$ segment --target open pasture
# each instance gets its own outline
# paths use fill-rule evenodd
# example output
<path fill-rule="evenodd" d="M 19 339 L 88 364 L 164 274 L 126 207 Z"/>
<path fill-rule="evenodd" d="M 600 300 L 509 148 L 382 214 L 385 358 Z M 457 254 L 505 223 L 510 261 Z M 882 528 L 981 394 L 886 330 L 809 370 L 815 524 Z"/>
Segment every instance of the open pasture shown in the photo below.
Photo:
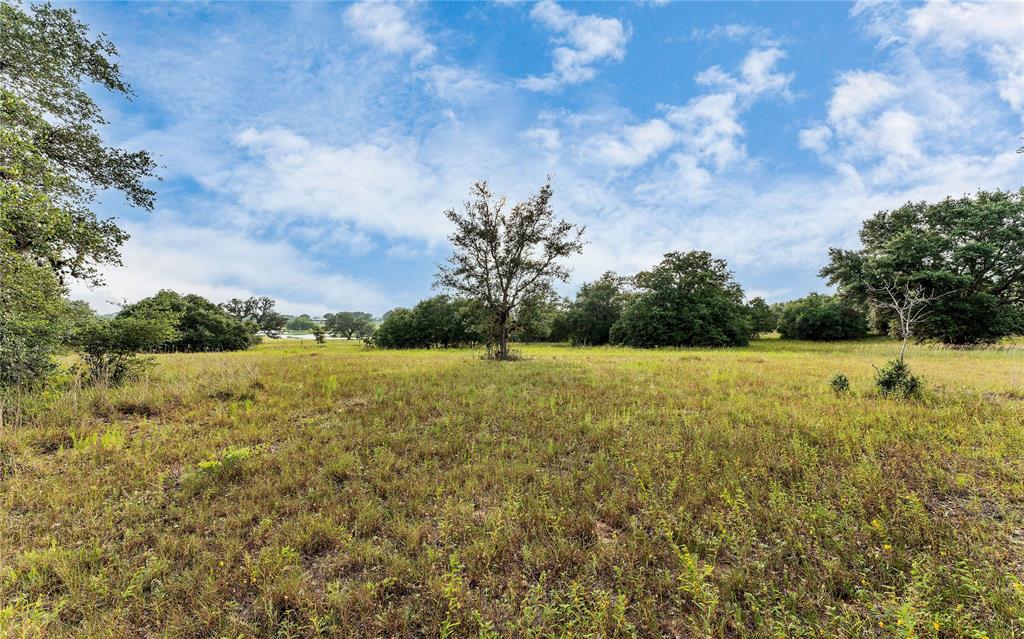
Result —
<path fill-rule="evenodd" d="M 892 357 L 897 347 L 889 340 L 825 344 L 756 339 L 747 349 L 642 350 L 525 345 L 523 362 L 484 362 L 474 350 L 378 351 L 354 342 L 281 341 L 236 353 L 163 355 L 145 378 L 118 388 L 59 389 L 9 415 L 0 437 L 0 630 L 11 637 L 658 637 L 1021 637 L 1024 629 L 1024 349 L 956 351 L 916 346 L 907 357 L 928 386 L 921 400 L 889 400 L 873 394 L 873 367 Z M 836 395 L 827 384 L 831 374 L 848 375 L 852 391 Z"/>

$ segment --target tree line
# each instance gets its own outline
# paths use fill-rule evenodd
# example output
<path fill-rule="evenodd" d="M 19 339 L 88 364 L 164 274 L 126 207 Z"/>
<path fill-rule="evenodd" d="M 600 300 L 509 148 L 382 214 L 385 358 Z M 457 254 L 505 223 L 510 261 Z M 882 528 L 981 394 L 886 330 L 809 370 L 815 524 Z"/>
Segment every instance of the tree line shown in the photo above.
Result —
<path fill-rule="evenodd" d="M 784 338 L 815 340 L 859 339 L 872 332 L 902 339 L 934 340 L 959 345 L 989 343 L 1024 331 L 1024 188 L 1014 192 L 993 191 L 932 203 L 909 203 L 890 211 L 880 211 L 863 223 L 860 249 L 830 249 L 828 263 L 819 274 L 837 289 L 834 295 L 811 294 L 796 300 L 769 306 L 761 297 L 748 301 L 725 261 L 703 251 L 671 252 L 650 269 L 628 277 L 609 273 L 581 287 L 574 300 L 559 300 L 552 285 L 569 277 L 559 260 L 582 251 L 583 229 L 553 216 L 550 182 L 529 200 L 509 207 L 482 182 L 474 186 L 462 212 L 447 211 L 457 230 L 450 236 L 454 251 L 447 264 L 439 267 L 436 285 L 454 294 L 430 298 L 410 309 L 397 309 L 388 313 L 371 343 L 385 348 L 415 348 L 482 344 L 493 345 L 495 358 L 509 358 L 509 341 L 569 341 L 578 345 L 616 344 L 635 347 L 686 346 L 741 346 L 760 333 L 776 331 Z"/>

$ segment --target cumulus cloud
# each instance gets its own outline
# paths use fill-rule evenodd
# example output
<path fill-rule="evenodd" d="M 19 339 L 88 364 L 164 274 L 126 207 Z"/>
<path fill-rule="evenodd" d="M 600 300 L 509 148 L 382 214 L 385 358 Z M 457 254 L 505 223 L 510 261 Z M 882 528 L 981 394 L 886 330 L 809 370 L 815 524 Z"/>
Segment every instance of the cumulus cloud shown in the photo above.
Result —
<path fill-rule="evenodd" d="M 869 31 L 890 54 L 884 69 L 853 69 L 838 73 L 825 117 L 798 133 L 800 145 L 818 154 L 824 161 L 837 165 L 856 165 L 861 173 L 882 183 L 897 184 L 911 179 L 930 165 L 942 164 L 945 158 L 990 153 L 993 127 L 965 126 L 969 122 L 993 121 L 999 108 L 991 98 L 1000 99 L 1020 114 L 1024 97 L 1024 6 L 1011 3 L 951 3 L 944 0 L 934 0 L 914 9 L 898 5 L 860 4 L 852 12 L 866 23 Z M 996 82 L 985 82 L 969 69 L 963 56 L 971 50 L 986 60 Z"/>
<path fill-rule="evenodd" d="M 437 197 L 439 178 L 436 167 L 420 160 L 420 147 L 414 140 L 388 137 L 346 146 L 334 146 L 316 143 L 287 129 L 273 128 L 264 130 L 248 129 L 239 134 L 236 142 L 249 153 L 254 162 L 239 164 L 228 185 L 244 208 L 267 215 L 353 222 L 359 227 L 384 233 L 389 236 L 440 239 L 446 235 L 447 228 L 437 223 L 436 213 L 443 208 Z"/>
<path fill-rule="evenodd" d="M 644 163 L 653 156 L 668 148 L 675 142 L 677 134 L 665 120 L 653 119 L 647 122 L 633 126 L 625 126 L 619 135 L 599 135 L 589 140 L 583 150 L 584 156 L 594 161 L 611 166 L 633 167 Z"/>
<path fill-rule="evenodd" d="M 532 76 L 519 81 L 520 86 L 531 91 L 551 91 L 563 86 L 587 81 L 596 76 L 595 64 L 605 60 L 621 61 L 624 57 L 626 45 L 629 38 L 629 30 L 619 20 L 592 15 L 581 15 L 573 11 L 564 9 L 553 0 L 540 0 L 531 11 L 531 17 L 555 33 L 554 41 L 558 46 L 552 51 L 553 71 L 543 76 Z"/>
<path fill-rule="evenodd" d="M 403 6 L 394 3 L 384 2 L 362 1 L 351 5 L 345 13 L 346 20 L 356 33 L 386 51 L 396 54 L 409 54 L 419 59 L 425 59 L 434 55 L 437 50 L 420 27 L 410 21 Z"/>
<path fill-rule="evenodd" d="M 741 96 L 758 96 L 774 92 L 790 98 L 788 88 L 794 77 L 792 73 L 782 73 L 775 70 L 777 63 L 785 57 L 785 52 L 778 48 L 773 47 L 765 49 L 754 49 L 742 60 L 739 76 L 727 73 L 718 66 L 714 66 L 698 74 L 696 79 L 698 83 L 718 88 L 722 88 Z"/>

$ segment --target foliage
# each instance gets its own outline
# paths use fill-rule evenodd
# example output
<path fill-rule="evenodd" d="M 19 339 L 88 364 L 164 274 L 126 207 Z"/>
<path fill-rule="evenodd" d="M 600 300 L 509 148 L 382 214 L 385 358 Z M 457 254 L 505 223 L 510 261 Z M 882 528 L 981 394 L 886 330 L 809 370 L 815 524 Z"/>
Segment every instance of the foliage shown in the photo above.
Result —
<path fill-rule="evenodd" d="M 318 326 L 317 322 L 312 319 L 307 313 L 288 319 L 285 326 L 289 331 L 296 331 L 311 332 L 314 328 Z"/>
<path fill-rule="evenodd" d="M 27 13 L 17 4 L 0 3 L 0 113 L 0 233 L 13 240 L 13 249 L 62 276 L 98 281 L 97 264 L 119 262 L 119 247 L 128 236 L 110 220 L 100 220 L 90 208 L 99 190 L 121 190 L 131 205 L 151 210 L 155 195 L 143 182 L 154 175 L 155 163 L 145 151 L 131 152 L 104 146 L 99 132 L 107 123 L 83 81 L 128 98 L 131 92 L 114 61 L 116 49 L 103 35 L 91 40 L 86 26 L 77 21 L 74 9 L 55 8 L 48 4 L 32 5 Z"/>
<path fill-rule="evenodd" d="M 821 341 L 855 339 L 863 338 L 867 332 L 867 319 L 860 310 L 843 298 L 812 293 L 803 298 L 786 303 L 782 309 L 778 324 L 778 331 L 783 338 Z"/>
<path fill-rule="evenodd" d="M 0 388 L 30 385 L 40 381 L 54 369 L 53 355 L 61 346 L 67 334 L 70 305 L 62 298 L 66 291 L 50 268 L 38 266 L 19 253 L 0 251 Z"/>
<path fill-rule="evenodd" d="M 567 281 L 569 271 L 559 263 L 560 259 L 582 251 L 583 228 L 555 218 L 551 203 L 553 192 L 550 181 L 527 201 L 518 203 L 505 213 L 505 198 L 495 198 L 484 181 L 476 183 L 471 190 L 472 201 L 465 202 L 462 214 L 452 208 L 444 213 L 456 228 L 449 238 L 455 249 L 447 264 L 439 267 L 435 284 L 478 302 L 488 315 L 491 324 L 489 337 L 497 344 L 496 359 L 508 359 L 508 342 L 515 329 L 516 312 L 525 300 L 536 299 L 550 290 L 554 281 Z"/>
<path fill-rule="evenodd" d="M 567 310 L 566 319 L 568 337 L 574 345 L 601 345 L 609 343 L 611 329 L 622 313 L 625 301 L 622 278 L 611 272 L 606 272 L 596 281 L 582 284 L 575 299 Z"/>
<path fill-rule="evenodd" d="M 137 357 L 137 353 L 158 351 L 176 339 L 177 333 L 174 327 L 176 318 L 171 315 L 155 315 L 146 317 L 119 317 L 112 319 L 97 319 L 79 330 L 75 338 L 75 344 L 82 354 L 87 376 L 93 381 L 116 386 L 136 377 L 143 369 L 146 362 Z"/>
<path fill-rule="evenodd" d="M 737 346 L 747 344 L 751 333 L 750 320 L 743 302 L 743 292 L 728 270 L 726 262 L 702 250 L 683 253 L 669 252 L 661 262 L 649 271 L 639 273 L 633 278 L 637 291 L 626 304 L 621 316 L 611 328 L 610 337 L 613 343 L 638 347 L 673 346 Z"/>
<path fill-rule="evenodd" d="M 441 295 L 421 301 L 412 309 L 399 308 L 388 312 L 372 337 L 370 343 L 381 348 L 444 348 L 479 344 L 484 341 L 488 318 L 478 302 Z"/>
<path fill-rule="evenodd" d="M 524 299 L 516 313 L 514 323 L 515 329 L 511 336 L 517 341 L 522 342 L 556 342 L 566 340 L 566 318 L 565 301 L 558 296 L 554 291 L 549 289 L 535 296 Z"/>
<path fill-rule="evenodd" d="M 326 334 L 325 328 L 319 325 L 315 325 L 311 331 L 317 344 L 324 344 L 326 340 L 325 338 Z"/>
<path fill-rule="evenodd" d="M 842 393 L 848 391 L 850 387 L 849 380 L 845 374 L 837 373 L 830 378 L 829 383 L 831 389 L 838 393 Z"/>
<path fill-rule="evenodd" d="M 877 338 L 855 343 L 754 340 L 748 348 L 690 350 L 575 349 L 558 345 L 521 345 L 526 364 L 498 367 L 459 350 L 384 351 L 337 339 L 318 349 L 308 341 L 277 339 L 240 353 L 158 355 L 154 374 L 118 388 L 76 387 L 40 395 L 40 407 L 24 419 L 9 405 L 0 437 L 0 628 L 21 638 L 133 637 L 150 631 L 169 637 L 438 637 L 446 626 L 458 637 L 637 637 L 940 639 L 1015 637 L 1024 615 L 1024 585 L 1019 578 L 1020 464 L 1024 450 L 1019 351 L 911 348 L 912 367 L 940 389 L 918 401 L 892 401 L 875 393 L 840 396 L 821 388 L 832 373 L 844 370 L 854 388 L 872 386 L 873 369 L 895 350 L 892 340 Z"/>
<path fill-rule="evenodd" d="M 125 307 L 118 313 L 118 318 L 130 318 L 153 319 L 172 318 L 177 337 L 165 344 L 164 349 L 189 352 L 242 350 L 249 347 L 257 341 L 252 332 L 252 326 L 231 316 L 221 307 L 198 295 L 182 295 L 173 291 L 163 290 L 157 294 Z"/>
<path fill-rule="evenodd" d="M 110 220 L 99 219 L 91 209 L 99 190 L 120 190 L 130 204 L 151 210 L 155 194 L 144 185 L 156 166 L 146 153 L 105 147 L 98 131 L 107 124 L 84 82 L 126 97 L 131 93 L 112 60 L 117 50 L 102 36 L 91 40 L 86 26 L 76 20 L 74 9 L 55 8 L 48 4 L 30 6 L 26 12 L 19 3 L 0 3 L 0 209 L 0 298 L 0 387 L 38 383 L 53 369 L 52 358 L 66 341 L 77 309 L 64 300 L 66 278 L 79 278 L 91 283 L 99 283 L 98 264 L 119 262 L 119 248 L 128 236 Z"/>
<path fill-rule="evenodd" d="M 859 250 L 830 249 L 830 262 L 821 272 L 848 298 L 874 307 L 880 322 L 894 319 L 894 311 L 883 307 L 885 285 L 924 290 L 936 298 L 929 305 L 930 313 L 916 330 L 916 337 L 958 344 L 989 342 L 1024 330 L 1024 193 L 1024 189 L 1016 192 L 978 192 L 974 197 L 950 198 L 937 203 L 908 203 L 897 209 L 879 212 L 864 222 L 860 235 L 863 247 Z"/>
<path fill-rule="evenodd" d="M 332 335 L 336 337 L 344 337 L 348 339 L 367 337 L 372 334 L 375 328 L 374 318 L 370 313 L 342 311 L 334 314 L 329 313 L 324 315 L 324 328 Z"/>
<path fill-rule="evenodd" d="M 875 383 L 880 393 L 885 396 L 908 398 L 919 395 L 922 389 L 922 383 L 920 379 L 911 373 L 908 365 L 903 358 L 890 360 L 885 366 L 877 370 Z"/>
<path fill-rule="evenodd" d="M 752 336 L 755 337 L 760 334 L 772 332 L 777 329 L 779 319 L 779 315 L 773 307 L 767 304 L 765 300 L 761 297 L 755 297 L 746 304 L 751 323 Z"/>
<path fill-rule="evenodd" d="M 264 296 L 260 297 L 251 297 L 245 300 L 234 298 L 219 305 L 229 314 L 238 320 L 254 322 L 258 330 L 271 335 L 279 333 L 286 325 L 288 318 L 275 310 L 276 302 L 271 297 Z"/>

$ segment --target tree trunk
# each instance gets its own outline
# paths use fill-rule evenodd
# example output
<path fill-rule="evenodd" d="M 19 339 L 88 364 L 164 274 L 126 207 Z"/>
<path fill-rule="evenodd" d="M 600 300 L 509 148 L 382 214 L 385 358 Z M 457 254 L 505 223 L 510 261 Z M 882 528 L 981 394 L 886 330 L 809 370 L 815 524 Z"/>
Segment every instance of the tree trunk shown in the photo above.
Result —
<path fill-rule="evenodd" d="M 502 321 L 499 327 L 499 333 L 498 337 L 499 341 L 498 360 L 504 360 L 508 359 L 508 338 L 507 325 L 505 321 Z"/>

